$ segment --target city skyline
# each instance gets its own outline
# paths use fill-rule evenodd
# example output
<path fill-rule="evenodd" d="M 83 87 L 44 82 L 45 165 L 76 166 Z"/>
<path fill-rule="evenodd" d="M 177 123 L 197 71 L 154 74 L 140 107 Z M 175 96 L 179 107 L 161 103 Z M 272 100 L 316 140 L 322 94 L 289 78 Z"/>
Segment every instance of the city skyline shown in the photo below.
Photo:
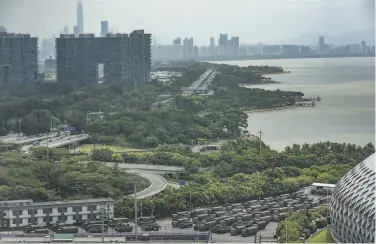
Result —
<path fill-rule="evenodd" d="M 133 29 L 144 29 L 155 37 L 162 44 L 167 44 L 177 37 L 193 37 L 197 45 L 209 45 L 210 37 L 217 37 L 221 33 L 229 33 L 233 36 L 239 36 L 242 43 L 293 43 L 293 38 L 297 39 L 301 36 L 315 36 L 315 38 L 305 38 L 317 44 L 317 36 L 336 36 L 352 32 L 358 32 L 374 29 L 374 2 L 367 0 L 359 1 L 355 0 L 309 1 L 289 1 L 285 0 L 249 1 L 238 0 L 233 2 L 234 6 L 243 6 L 229 9 L 223 1 L 215 1 L 215 14 L 208 15 L 207 10 L 213 9 L 213 0 L 198 3 L 194 0 L 177 2 L 171 0 L 149 1 L 128 1 L 110 0 L 104 1 L 82 0 L 84 12 L 82 21 L 77 21 L 79 16 L 76 10 L 79 1 L 75 0 L 57 1 L 35 0 L 32 4 L 24 0 L 3 0 L 0 4 L 0 22 L 11 32 L 29 33 L 40 38 L 46 38 L 58 33 L 65 26 L 69 26 L 71 31 L 77 23 L 85 23 L 84 33 L 100 34 L 100 23 L 104 20 L 108 21 L 114 32 L 126 33 Z M 33 18 L 25 23 L 22 19 L 32 14 L 41 18 Z M 21 5 L 29 7 L 20 9 Z M 369 36 L 373 36 L 371 30 Z M 358 39 L 365 39 L 363 36 Z M 47 7 L 48 11 L 44 11 Z"/>

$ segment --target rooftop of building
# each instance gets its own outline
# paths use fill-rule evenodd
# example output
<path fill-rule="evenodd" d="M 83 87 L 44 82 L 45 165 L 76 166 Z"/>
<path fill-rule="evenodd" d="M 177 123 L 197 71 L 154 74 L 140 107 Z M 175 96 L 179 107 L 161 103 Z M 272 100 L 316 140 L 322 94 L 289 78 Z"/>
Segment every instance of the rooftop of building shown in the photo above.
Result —
<path fill-rule="evenodd" d="M 0 32 L 0 38 L 37 38 L 35 37 L 31 37 L 31 35 L 29 34 L 16 33 Z"/>
<path fill-rule="evenodd" d="M 3 204 L 11 205 L 19 203 L 28 203 L 28 206 L 38 206 L 51 205 L 70 204 L 83 204 L 90 203 L 109 202 L 114 202 L 114 200 L 110 198 L 99 198 L 97 199 L 90 199 L 76 200 L 60 201 L 40 202 L 33 202 L 33 200 L 29 199 L 22 200 L 2 201 L 0 201 L 0 206 L 6 206 Z"/>
<path fill-rule="evenodd" d="M 375 155 L 375 153 L 374 153 L 363 161 L 364 165 L 368 167 L 370 169 L 374 171 L 375 171 L 375 158 L 376 160 Z"/>

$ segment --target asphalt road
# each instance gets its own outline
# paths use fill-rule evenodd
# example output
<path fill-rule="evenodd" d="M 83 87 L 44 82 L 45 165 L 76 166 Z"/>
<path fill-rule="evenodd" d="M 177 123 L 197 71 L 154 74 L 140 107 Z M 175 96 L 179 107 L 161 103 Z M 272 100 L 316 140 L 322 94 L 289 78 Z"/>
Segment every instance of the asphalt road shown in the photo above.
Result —
<path fill-rule="evenodd" d="M 143 199 L 154 195 L 157 194 L 165 189 L 167 185 L 167 183 L 166 179 L 159 175 L 151 172 L 139 170 L 130 170 L 127 172 L 138 175 L 150 181 L 151 185 L 147 188 L 141 191 L 136 193 L 136 198 L 139 199 Z M 134 197 L 134 193 L 128 196 L 130 197 Z"/>
<path fill-rule="evenodd" d="M 120 163 L 119 166 L 120 168 L 125 169 L 136 169 L 148 171 L 160 171 L 179 172 L 183 172 L 186 170 L 182 167 L 174 166 L 154 165 L 138 164 Z M 106 164 L 111 166 L 114 164 L 112 163 L 106 163 Z"/>

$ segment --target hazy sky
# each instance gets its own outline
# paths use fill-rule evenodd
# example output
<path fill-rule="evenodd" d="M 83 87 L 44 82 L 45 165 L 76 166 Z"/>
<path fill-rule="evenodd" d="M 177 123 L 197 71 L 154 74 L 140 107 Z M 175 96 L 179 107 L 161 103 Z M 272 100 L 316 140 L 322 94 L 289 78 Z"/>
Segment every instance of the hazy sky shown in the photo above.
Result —
<path fill-rule="evenodd" d="M 167 43 L 175 37 L 194 37 L 195 44 L 208 44 L 210 36 L 218 37 L 220 33 L 227 33 L 231 36 L 240 36 L 240 43 L 252 43 L 261 42 L 272 43 L 287 41 L 306 34 L 336 35 L 348 32 L 369 29 L 374 29 L 375 5 L 374 0 L 82 0 L 84 9 L 84 23 L 85 33 L 100 33 L 100 20 L 108 20 L 110 28 L 118 32 L 129 32 L 134 29 L 143 29 L 152 33 L 159 43 Z M 71 31 L 76 22 L 76 10 L 77 0 L 0 0 L 0 26 L 4 25 L 10 32 L 30 33 L 35 36 L 42 37 L 48 37 L 61 31 L 64 25 L 68 25 Z"/>

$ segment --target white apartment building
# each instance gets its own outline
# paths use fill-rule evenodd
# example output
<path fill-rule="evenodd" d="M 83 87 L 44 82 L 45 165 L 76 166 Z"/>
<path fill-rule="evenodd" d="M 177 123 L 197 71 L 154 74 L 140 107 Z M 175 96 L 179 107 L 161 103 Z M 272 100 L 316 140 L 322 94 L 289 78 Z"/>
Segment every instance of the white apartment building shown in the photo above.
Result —
<path fill-rule="evenodd" d="M 108 218 L 114 218 L 114 199 L 102 198 L 100 199 L 92 199 L 68 201 L 44 202 L 33 202 L 33 200 L 0 201 L 0 228 L 10 228 L 21 227 L 30 224 L 39 224 L 54 223 L 58 220 L 67 224 L 73 224 L 80 220 L 91 219 L 96 219 L 96 215 L 99 210 L 105 209 Z"/>

